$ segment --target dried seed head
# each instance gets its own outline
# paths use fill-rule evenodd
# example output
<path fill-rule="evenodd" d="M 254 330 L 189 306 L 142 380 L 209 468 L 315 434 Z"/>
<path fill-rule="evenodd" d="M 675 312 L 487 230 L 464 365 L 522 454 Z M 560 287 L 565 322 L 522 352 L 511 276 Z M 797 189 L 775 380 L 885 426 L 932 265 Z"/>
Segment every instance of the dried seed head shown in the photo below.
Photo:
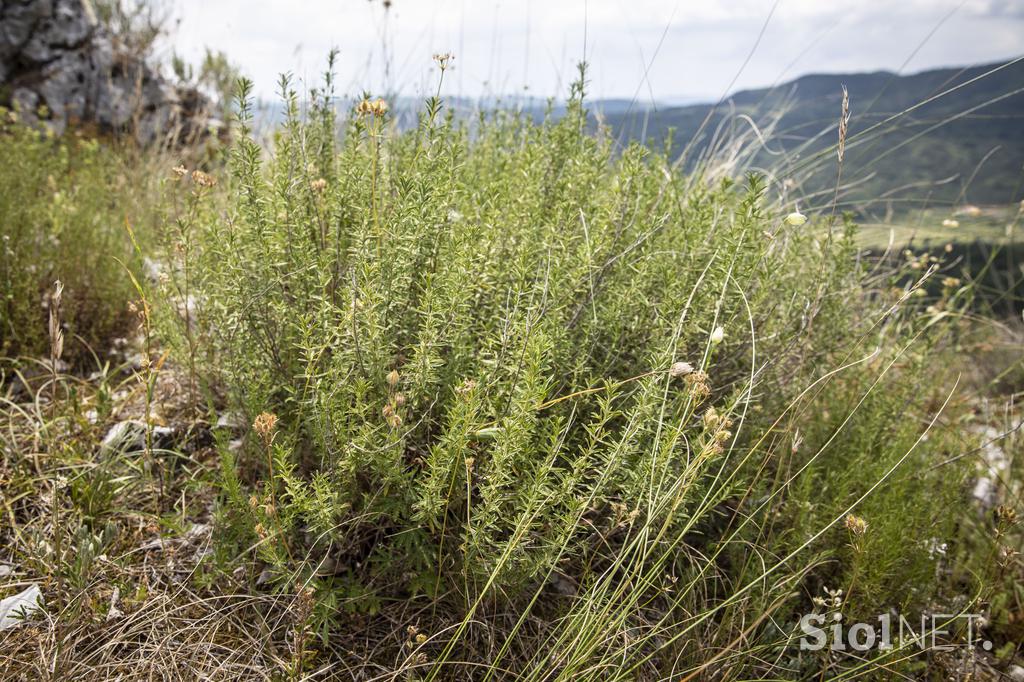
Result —
<path fill-rule="evenodd" d="M 396 407 L 402 407 L 406 402 L 406 398 L 404 394 L 399 393 L 394 396 L 394 404 Z"/>
<path fill-rule="evenodd" d="M 995 514 L 997 521 L 1005 525 L 1010 526 L 1015 525 L 1018 519 L 1017 513 L 1015 509 L 1006 505 L 1000 505 L 995 509 Z"/>
<path fill-rule="evenodd" d="M 449 68 L 450 62 L 454 60 L 454 55 L 451 53 L 435 53 L 433 56 L 434 61 L 438 64 L 440 69 L 444 71 Z"/>
<path fill-rule="evenodd" d="M 194 170 L 191 176 L 194 183 L 202 188 L 211 188 L 216 185 L 216 179 L 200 170 Z"/>
<path fill-rule="evenodd" d="M 844 525 L 848 531 L 857 536 L 861 536 L 865 534 L 868 527 L 867 522 L 862 518 L 849 513 L 845 518 Z"/>
<path fill-rule="evenodd" d="M 276 426 L 278 418 L 275 414 L 265 412 L 258 415 L 253 422 L 253 428 L 267 447 L 271 445 L 276 435 Z"/>
<path fill-rule="evenodd" d="M 54 371 L 56 371 L 56 361 L 60 359 L 62 355 L 64 342 L 64 337 L 61 325 L 60 312 L 63 288 L 63 283 L 59 280 L 54 281 L 54 290 L 50 297 L 49 306 L 49 315 L 48 328 L 51 346 L 51 360 L 54 365 Z"/>
<path fill-rule="evenodd" d="M 183 165 L 179 165 L 172 168 L 172 172 L 173 172 L 177 179 L 182 178 L 189 173 Z"/>
<path fill-rule="evenodd" d="M 848 90 L 844 84 L 842 87 L 842 104 L 838 135 L 839 136 L 837 154 L 839 163 L 843 162 L 848 131 L 848 127 L 850 116 Z"/>
<path fill-rule="evenodd" d="M 455 388 L 455 392 L 460 395 L 465 395 L 475 390 L 478 384 L 475 380 L 466 378 L 461 385 Z"/>
<path fill-rule="evenodd" d="M 389 108 L 386 102 L 382 99 L 371 100 L 369 99 L 363 99 L 357 106 L 356 110 L 358 115 L 362 116 L 371 115 L 375 117 L 382 117 L 388 112 Z"/>
<path fill-rule="evenodd" d="M 669 370 L 670 375 L 674 378 L 679 378 L 690 374 L 694 371 L 694 367 L 690 363 L 683 361 L 679 361 L 672 365 Z"/>
<path fill-rule="evenodd" d="M 310 182 L 310 186 L 312 190 L 317 193 L 321 193 L 326 189 L 327 185 L 327 181 L 323 178 L 319 178 Z"/>
<path fill-rule="evenodd" d="M 714 407 L 710 407 L 704 414 L 702 419 L 705 429 L 710 430 L 714 430 L 719 425 L 720 419 L 719 415 Z"/>
<path fill-rule="evenodd" d="M 391 404 L 386 404 L 382 409 L 382 414 L 388 424 L 391 428 L 396 429 L 402 425 L 403 421 L 401 417 L 395 411 Z"/>
<path fill-rule="evenodd" d="M 710 396 L 711 390 L 708 379 L 708 375 L 702 371 L 696 371 L 691 374 L 686 376 L 685 380 L 692 392 L 694 398 L 698 403 Z"/>
<path fill-rule="evenodd" d="M 389 386 L 393 388 L 398 385 L 400 380 L 400 376 L 397 370 L 393 369 L 386 376 L 386 380 Z"/>

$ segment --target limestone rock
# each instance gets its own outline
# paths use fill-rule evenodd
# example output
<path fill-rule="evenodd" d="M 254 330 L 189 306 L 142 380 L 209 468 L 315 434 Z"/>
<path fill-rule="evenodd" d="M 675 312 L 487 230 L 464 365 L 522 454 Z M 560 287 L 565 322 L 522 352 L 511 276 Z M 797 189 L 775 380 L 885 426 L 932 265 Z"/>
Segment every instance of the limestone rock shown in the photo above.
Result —
<path fill-rule="evenodd" d="M 127 53 L 98 21 L 89 0 L 0 0 L 0 105 L 17 107 L 27 122 L 42 122 L 60 134 L 71 124 L 94 125 L 100 132 L 133 134 L 140 144 L 179 144 L 206 138 L 215 122 L 209 116 L 210 100 L 195 88 L 171 82 L 143 59 Z M 40 117 L 40 108 L 45 106 L 45 113 Z"/>

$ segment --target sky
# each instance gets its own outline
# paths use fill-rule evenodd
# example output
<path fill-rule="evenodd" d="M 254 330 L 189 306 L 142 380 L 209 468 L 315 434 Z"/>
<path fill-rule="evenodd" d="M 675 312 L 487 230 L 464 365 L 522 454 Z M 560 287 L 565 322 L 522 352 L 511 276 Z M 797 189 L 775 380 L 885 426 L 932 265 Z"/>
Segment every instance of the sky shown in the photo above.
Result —
<path fill-rule="evenodd" d="M 432 54 L 453 52 L 455 69 L 446 73 L 441 92 L 449 96 L 513 95 L 566 96 L 578 62 L 586 55 L 590 96 L 676 103 L 711 100 L 738 89 L 767 86 L 806 74 L 882 70 L 910 73 L 932 68 L 998 61 L 1024 54 L 1024 0 L 638 0 L 394 0 L 386 10 L 383 0 L 170 0 L 178 25 L 172 38 L 174 51 L 197 63 L 206 47 L 224 51 L 254 82 L 257 96 L 273 99 L 279 74 L 290 72 L 300 87 L 316 87 L 331 47 L 340 49 L 337 71 L 339 94 L 373 93 L 424 96 L 438 89 L 438 73 Z"/>

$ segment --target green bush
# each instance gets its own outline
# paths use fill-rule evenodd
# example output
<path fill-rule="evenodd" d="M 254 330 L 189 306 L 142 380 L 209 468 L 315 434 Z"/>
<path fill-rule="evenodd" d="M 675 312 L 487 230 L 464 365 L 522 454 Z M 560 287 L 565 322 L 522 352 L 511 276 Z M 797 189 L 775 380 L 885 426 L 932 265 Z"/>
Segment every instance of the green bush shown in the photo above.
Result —
<path fill-rule="evenodd" d="M 92 350 L 102 355 L 106 341 L 127 329 L 128 313 L 127 305 L 133 294 L 131 280 L 118 260 L 131 267 L 138 265 L 125 225 L 139 213 L 132 209 L 145 198 L 131 191 L 141 182 L 127 168 L 128 160 L 95 140 L 72 135 L 62 138 L 19 124 L 13 112 L 0 111 L 0 215 L 3 243 L 0 249 L 0 282 L 4 296 L 0 306 L 0 356 L 47 355 L 49 344 L 47 323 L 49 295 L 57 279 L 64 283 L 62 315 L 65 326 L 64 358 L 74 362 L 87 359 Z"/>
<path fill-rule="evenodd" d="M 823 219 L 793 227 L 757 175 L 738 182 L 678 173 L 665 155 L 635 145 L 616 153 L 612 139 L 587 132 L 582 86 L 577 83 L 565 117 L 540 123 L 502 112 L 460 125 L 431 99 L 414 131 L 395 133 L 381 105 L 366 100 L 345 123 L 338 142 L 328 86 L 302 120 L 294 93 L 270 156 L 244 135 L 232 156 L 232 205 L 224 216 L 201 208 L 181 227 L 170 309 L 179 311 L 186 273 L 197 304 L 179 339 L 206 386 L 222 386 L 255 426 L 242 451 L 222 446 L 224 545 L 253 549 L 282 590 L 301 582 L 315 586 L 325 629 L 340 612 L 373 614 L 409 600 L 427 605 L 414 622 L 431 629 L 430 678 L 457 659 L 528 677 L 634 679 L 711 663 L 740 636 L 751 649 L 792 644 L 766 617 L 807 611 L 823 586 L 849 585 L 858 609 L 888 608 L 887 596 L 913 582 L 916 603 L 925 604 L 936 587 L 927 552 L 901 553 L 902 532 L 943 534 L 948 528 L 928 501 L 956 499 L 961 482 L 955 466 L 930 472 L 951 438 L 938 427 L 918 443 L 953 383 L 939 359 L 948 345 L 949 320 L 908 289 L 891 292 L 899 274 L 868 275 L 856 259 L 852 225 Z M 842 529 L 851 509 L 867 517 L 867 534 Z M 754 655 L 742 663 L 749 674 L 766 670 Z"/>

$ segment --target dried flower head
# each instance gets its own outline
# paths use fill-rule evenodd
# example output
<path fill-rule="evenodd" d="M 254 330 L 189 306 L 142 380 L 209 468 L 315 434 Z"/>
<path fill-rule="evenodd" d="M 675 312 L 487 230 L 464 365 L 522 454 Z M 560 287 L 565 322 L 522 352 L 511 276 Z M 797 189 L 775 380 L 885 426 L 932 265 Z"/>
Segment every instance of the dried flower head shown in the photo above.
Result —
<path fill-rule="evenodd" d="M 386 376 L 386 380 L 389 386 L 393 388 L 397 386 L 400 380 L 400 376 L 398 371 L 396 369 L 392 369 Z"/>
<path fill-rule="evenodd" d="M 694 367 L 689 363 L 684 361 L 680 361 L 673 364 L 669 369 L 669 374 L 674 378 L 679 378 L 690 374 L 694 371 Z"/>
<path fill-rule="evenodd" d="M 216 185 L 216 179 L 203 171 L 197 169 L 193 171 L 191 177 L 193 182 L 201 188 L 211 188 Z"/>
<path fill-rule="evenodd" d="M 1015 509 L 1006 505 L 999 505 L 995 511 L 995 516 L 997 521 L 1002 524 L 1009 526 L 1015 525 L 1018 519 L 1017 513 Z"/>
<path fill-rule="evenodd" d="M 705 412 L 702 418 L 704 427 L 708 430 L 714 430 L 719 424 L 721 419 L 714 407 L 709 407 Z"/>
<path fill-rule="evenodd" d="M 455 388 L 455 392 L 460 395 L 465 395 L 475 390 L 478 384 L 475 380 L 467 378 L 461 384 L 461 385 Z"/>
<path fill-rule="evenodd" d="M 868 527 L 867 522 L 862 518 L 849 513 L 845 518 L 844 525 L 848 531 L 857 536 L 861 536 L 865 534 Z"/>
<path fill-rule="evenodd" d="M 708 375 L 702 371 L 696 371 L 684 377 L 686 382 L 692 392 L 695 401 L 700 402 L 707 398 L 711 392 Z"/>
<path fill-rule="evenodd" d="M 265 412 L 258 415 L 253 422 L 253 429 L 263 441 L 265 445 L 269 447 L 273 441 L 276 434 L 276 426 L 278 419 L 276 415 L 272 413 Z"/>
<path fill-rule="evenodd" d="M 314 192 L 319 193 L 323 192 L 327 186 L 327 181 L 323 178 L 319 178 L 310 182 L 310 187 Z"/>
<path fill-rule="evenodd" d="M 440 69 L 443 71 L 448 69 L 450 64 L 454 59 L 454 54 L 450 53 L 435 53 L 433 56 L 434 61 L 438 64 Z"/>
<path fill-rule="evenodd" d="M 172 168 L 172 171 L 178 179 L 182 178 L 188 174 L 187 170 L 183 165 L 179 165 Z"/>
<path fill-rule="evenodd" d="M 377 100 L 363 99 L 357 106 L 356 112 L 361 116 L 371 115 L 375 117 L 382 117 L 388 112 L 389 108 L 386 102 L 382 99 L 375 99 Z"/>
<path fill-rule="evenodd" d="M 391 404 L 386 404 L 382 409 L 382 415 L 385 419 L 385 420 L 391 428 L 396 429 L 402 425 L 403 421 L 400 415 L 395 410 Z"/>

